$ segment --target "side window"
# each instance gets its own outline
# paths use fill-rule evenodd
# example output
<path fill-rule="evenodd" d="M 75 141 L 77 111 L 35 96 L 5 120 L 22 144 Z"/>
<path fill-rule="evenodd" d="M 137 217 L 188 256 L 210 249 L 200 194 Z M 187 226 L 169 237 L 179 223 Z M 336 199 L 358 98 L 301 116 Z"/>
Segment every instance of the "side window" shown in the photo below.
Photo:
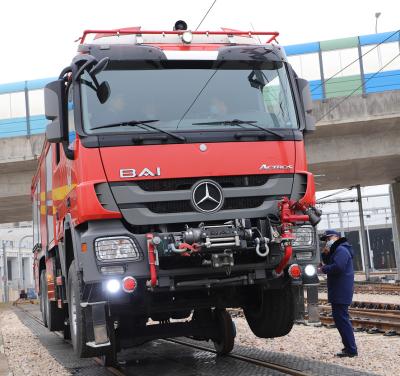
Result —
<path fill-rule="evenodd" d="M 40 180 L 38 180 L 35 191 L 33 201 L 33 245 L 35 245 L 39 243 L 41 243 L 40 238 Z"/>
<path fill-rule="evenodd" d="M 74 112 L 73 91 L 73 85 L 70 85 L 69 89 L 68 90 L 68 133 L 69 139 L 68 143 L 69 145 L 69 149 L 73 150 L 74 148 L 74 143 L 76 135 L 75 131 Z"/>
<path fill-rule="evenodd" d="M 266 112 L 270 114 L 274 119 L 275 127 L 290 128 L 295 127 L 297 123 L 295 111 L 292 104 L 290 86 L 287 76 L 282 69 L 274 71 L 267 71 L 264 75 L 266 83 L 262 91 Z"/>

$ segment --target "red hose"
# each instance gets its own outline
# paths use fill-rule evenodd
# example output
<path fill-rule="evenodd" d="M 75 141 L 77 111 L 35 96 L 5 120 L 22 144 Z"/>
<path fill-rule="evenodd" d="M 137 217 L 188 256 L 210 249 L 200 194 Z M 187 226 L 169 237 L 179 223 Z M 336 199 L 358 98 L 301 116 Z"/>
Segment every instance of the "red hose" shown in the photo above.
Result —
<path fill-rule="evenodd" d="M 152 241 L 153 237 L 153 234 L 147 234 L 146 237 L 147 237 L 148 255 L 150 271 L 150 286 L 154 288 L 157 284 L 157 272 L 155 264 L 155 258 L 154 245 Z"/>
<path fill-rule="evenodd" d="M 292 247 L 290 244 L 286 244 L 285 247 L 285 252 L 284 256 L 279 264 L 275 269 L 276 274 L 279 275 L 280 275 L 288 263 L 292 255 Z"/>

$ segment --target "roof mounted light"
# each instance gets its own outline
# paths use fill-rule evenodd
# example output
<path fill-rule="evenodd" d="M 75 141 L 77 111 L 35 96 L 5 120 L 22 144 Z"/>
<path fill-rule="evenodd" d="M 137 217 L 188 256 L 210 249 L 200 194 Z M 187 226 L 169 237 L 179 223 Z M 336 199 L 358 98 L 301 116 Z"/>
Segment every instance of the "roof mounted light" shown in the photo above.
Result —
<path fill-rule="evenodd" d="M 182 20 L 178 20 L 175 24 L 173 30 L 187 30 L 187 24 L 186 22 Z"/>
<path fill-rule="evenodd" d="M 182 33 L 182 41 L 187 44 L 190 44 L 191 43 L 193 39 L 193 35 L 191 31 L 186 31 Z"/>

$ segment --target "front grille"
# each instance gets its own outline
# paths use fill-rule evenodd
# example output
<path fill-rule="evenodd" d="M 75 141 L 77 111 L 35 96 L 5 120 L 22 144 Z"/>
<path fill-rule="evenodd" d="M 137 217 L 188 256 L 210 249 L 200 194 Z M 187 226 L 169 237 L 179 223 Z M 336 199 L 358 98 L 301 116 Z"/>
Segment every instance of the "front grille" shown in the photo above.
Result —
<path fill-rule="evenodd" d="M 192 212 L 196 210 L 192 206 L 190 201 L 168 201 L 166 202 L 153 202 L 144 204 L 149 210 L 155 213 L 162 214 L 171 213 Z M 241 209 L 254 208 L 258 207 L 262 205 L 266 198 L 267 197 L 241 197 L 239 198 L 226 198 L 224 204 L 221 210 L 228 210 Z M 275 197 L 268 197 L 270 199 L 275 199 Z"/>
<path fill-rule="evenodd" d="M 207 177 L 180 178 L 174 179 L 166 179 L 146 180 L 112 183 L 112 185 L 126 185 L 137 184 L 142 189 L 146 191 L 166 191 L 187 190 L 191 189 L 194 184 L 203 179 L 209 179 L 215 181 L 220 184 L 222 188 L 243 187 L 261 186 L 265 184 L 268 180 L 280 177 L 278 174 L 268 175 L 262 174 L 264 175 L 253 175 L 231 176 Z"/>

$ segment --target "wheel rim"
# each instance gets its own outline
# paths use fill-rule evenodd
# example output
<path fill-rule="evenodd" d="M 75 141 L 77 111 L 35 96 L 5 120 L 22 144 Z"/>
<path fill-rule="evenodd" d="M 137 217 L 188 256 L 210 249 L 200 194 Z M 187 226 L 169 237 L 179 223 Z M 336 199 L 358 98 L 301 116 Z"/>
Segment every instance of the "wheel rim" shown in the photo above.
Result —
<path fill-rule="evenodd" d="M 73 289 L 72 288 L 71 297 L 71 309 L 70 326 L 73 337 L 75 337 L 77 332 L 77 313 L 76 304 L 75 293 Z"/>

